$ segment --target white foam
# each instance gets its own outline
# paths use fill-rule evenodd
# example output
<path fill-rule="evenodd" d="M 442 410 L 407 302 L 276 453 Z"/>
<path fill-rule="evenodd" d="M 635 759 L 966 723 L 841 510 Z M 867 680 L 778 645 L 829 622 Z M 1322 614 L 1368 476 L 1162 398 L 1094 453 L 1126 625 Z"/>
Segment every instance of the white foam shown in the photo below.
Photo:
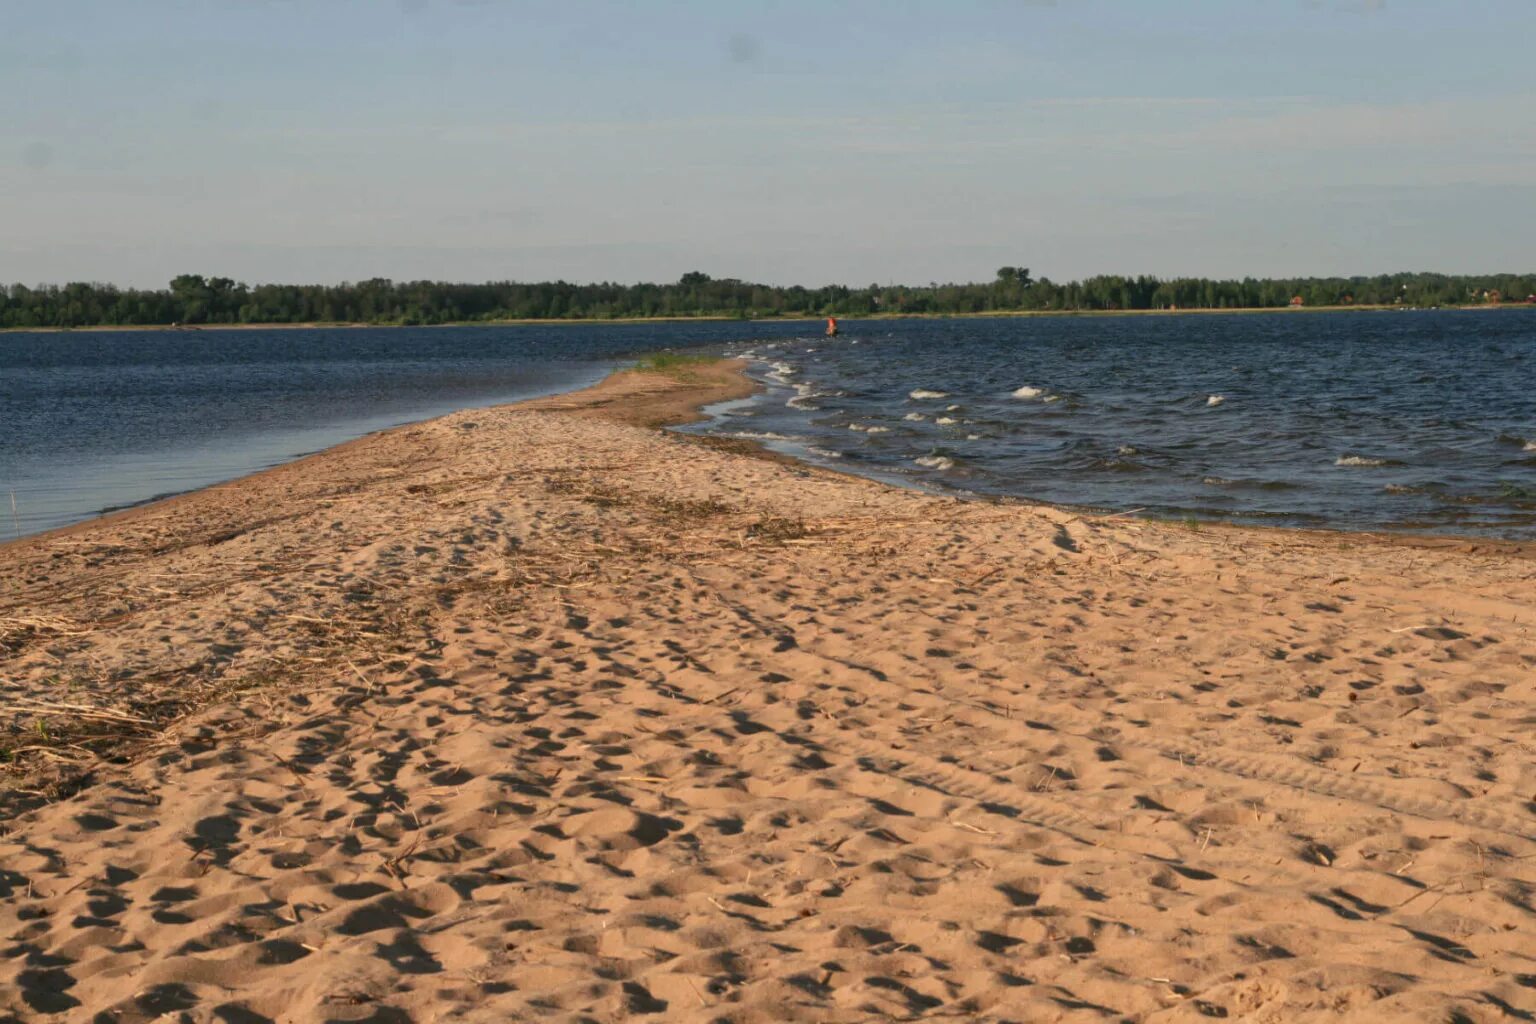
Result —
<path fill-rule="evenodd" d="M 924 421 L 928 418 L 924 414 L 916 412 L 912 412 L 905 415 L 902 419 L 909 421 Z"/>
<path fill-rule="evenodd" d="M 1214 407 L 1222 405 L 1225 401 L 1224 396 L 1218 395 L 1211 395 L 1207 398 L 1206 405 L 1209 407 Z"/>
<path fill-rule="evenodd" d="M 1013 392 L 1013 397 L 1024 399 L 1031 399 L 1040 397 L 1045 393 L 1043 389 L 1036 387 L 1025 385 L 1020 387 Z"/>
<path fill-rule="evenodd" d="M 1062 401 L 1061 395 L 1047 395 L 1043 400 L 1046 403 L 1052 403 Z"/>
<path fill-rule="evenodd" d="M 951 425 L 957 422 L 954 418 L 946 416 L 937 418 L 934 422 L 940 425 Z"/>
<path fill-rule="evenodd" d="M 940 399 L 948 397 L 948 393 L 940 391 L 920 388 L 909 391 L 909 397 L 914 400 Z"/>
<path fill-rule="evenodd" d="M 814 446 L 807 446 L 805 450 L 810 453 L 822 457 L 832 459 L 839 459 L 843 457 L 842 453 Z"/>
<path fill-rule="evenodd" d="M 791 383 L 789 377 L 797 372 L 795 367 L 783 362 L 772 362 L 770 366 L 770 370 L 764 375 L 769 379 L 778 383 L 787 384 Z"/>
<path fill-rule="evenodd" d="M 852 431 L 861 432 L 870 434 L 885 433 L 889 432 L 890 428 L 882 426 L 872 426 L 855 423 L 850 423 L 847 428 Z"/>
<path fill-rule="evenodd" d="M 820 406 L 814 403 L 814 399 L 825 397 L 827 393 L 818 389 L 810 383 L 798 382 L 792 385 L 798 394 L 786 401 L 786 406 L 800 410 L 814 411 L 820 409 Z"/>
<path fill-rule="evenodd" d="M 947 470 L 953 468 L 954 464 L 953 460 L 947 457 L 935 455 L 926 455 L 918 458 L 914 460 L 916 464 L 928 468 L 943 470 Z"/>
<path fill-rule="evenodd" d="M 1335 462 L 1335 466 L 1346 467 L 1378 467 L 1387 465 L 1389 460 L 1378 458 L 1351 455 L 1338 457 Z"/>
<path fill-rule="evenodd" d="M 1129 445 L 1123 445 L 1117 448 L 1117 454 L 1123 456 L 1130 456 L 1139 454 L 1139 450 L 1134 447 Z"/>
<path fill-rule="evenodd" d="M 796 439 L 789 436 L 769 431 L 758 432 L 750 431 L 738 431 L 727 435 L 740 439 L 782 441 L 792 441 Z"/>
<path fill-rule="evenodd" d="M 950 412 L 955 412 L 961 410 L 962 406 L 955 404 L 947 406 L 945 411 Z"/>
<path fill-rule="evenodd" d="M 970 441 L 975 441 L 981 439 L 981 435 L 972 433 L 974 434 L 968 434 L 966 439 Z"/>
<path fill-rule="evenodd" d="M 1536 451 L 1536 440 L 1529 440 L 1524 443 L 1523 448 L 1524 451 Z"/>

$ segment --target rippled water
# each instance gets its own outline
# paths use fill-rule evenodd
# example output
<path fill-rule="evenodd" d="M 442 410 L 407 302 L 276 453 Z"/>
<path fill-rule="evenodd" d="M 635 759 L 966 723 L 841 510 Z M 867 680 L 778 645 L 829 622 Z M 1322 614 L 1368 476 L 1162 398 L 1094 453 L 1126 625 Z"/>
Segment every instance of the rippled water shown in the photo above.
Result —
<path fill-rule="evenodd" d="M 1536 312 L 1524 309 L 1104 318 L 845 322 L 839 339 L 806 335 L 739 346 L 768 390 L 759 398 L 727 408 L 703 430 L 762 439 L 771 446 L 849 470 L 945 488 L 1168 516 L 1350 528 L 1382 528 L 1536 538 Z"/>

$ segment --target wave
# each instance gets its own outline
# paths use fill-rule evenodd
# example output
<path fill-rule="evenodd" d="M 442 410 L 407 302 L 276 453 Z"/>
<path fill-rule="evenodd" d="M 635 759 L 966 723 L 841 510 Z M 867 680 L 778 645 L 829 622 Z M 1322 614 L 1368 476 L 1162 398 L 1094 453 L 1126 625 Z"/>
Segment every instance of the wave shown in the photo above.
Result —
<path fill-rule="evenodd" d="M 927 455 L 919 457 L 914 460 L 917 465 L 938 470 L 948 470 L 954 468 L 954 460 L 948 457 L 937 455 Z"/>
<path fill-rule="evenodd" d="M 1335 461 L 1334 465 L 1342 467 L 1381 467 L 1393 464 L 1392 460 L 1381 458 L 1353 455 L 1339 456 Z"/>
<path fill-rule="evenodd" d="M 817 456 L 832 459 L 839 459 L 843 458 L 843 454 L 839 452 L 815 446 L 807 446 L 805 449 L 807 452 Z"/>
<path fill-rule="evenodd" d="M 1045 394 L 1044 389 L 1026 385 L 1018 388 L 1012 392 L 1013 397 L 1023 399 L 1031 399 L 1040 397 Z"/>
<path fill-rule="evenodd" d="M 1223 395 L 1209 395 L 1206 401 L 1206 405 L 1209 407 L 1216 407 L 1222 405 L 1226 400 Z"/>
<path fill-rule="evenodd" d="M 790 383 L 788 378 L 797 372 L 796 368 L 789 364 L 781 362 L 772 362 L 769 371 L 764 375 L 769 379 L 778 383 L 786 384 Z"/>
<path fill-rule="evenodd" d="M 728 433 L 725 436 L 741 439 L 791 442 L 801 440 L 799 438 L 770 431 L 737 431 Z"/>
<path fill-rule="evenodd" d="M 924 414 L 916 412 L 909 412 L 902 418 L 907 421 L 924 421 L 928 418 Z"/>
<path fill-rule="evenodd" d="M 958 420 L 948 416 L 935 418 L 934 422 L 939 425 L 954 425 Z"/>
<path fill-rule="evenodd" d="M 792 384 L 798 394 L 785 402 L 787 407 L 805 411 L 815 411 L 821 409 L 819 405 L 815 404 L 815 399 L 826 397 L 831 393 L 819 389 L 808 383 L 801 382 Z"/>
<path fill-rule="evenodd" d="M 890 428 L 883 426 L 872 426 L 855 423 L 850 423 L 847 428 L 852 431 L 861 432 L 871 434 L 886 433 L 890 432 Z"/>
<path fill-rule="evenodd" d="M 949 397 L 949 393 L 940 391 L 922 388 L 918 388 L 909 392 L 909 398 L 916 400 L 923 400 L 940 399 Z"/>

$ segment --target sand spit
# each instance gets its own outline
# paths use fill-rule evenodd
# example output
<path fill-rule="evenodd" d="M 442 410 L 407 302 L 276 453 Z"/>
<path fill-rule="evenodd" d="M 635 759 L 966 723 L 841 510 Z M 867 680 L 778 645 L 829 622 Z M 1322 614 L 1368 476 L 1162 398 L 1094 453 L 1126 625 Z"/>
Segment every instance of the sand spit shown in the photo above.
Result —
<path fill-rule="evenodd" d="M 0 1021 L 864 1021 L 1508 1020 L 1536 1014 L 1535 561 L 1518 547 L 1202 528 L 925 496 L 652 430 L 748 386 L 723 365 L 681 380 L 627 373 L 582 394 L 451 416 L 368 438 L 226 486 L 0 548 L 0 702 L 11 766 L 0 794 Z"/>

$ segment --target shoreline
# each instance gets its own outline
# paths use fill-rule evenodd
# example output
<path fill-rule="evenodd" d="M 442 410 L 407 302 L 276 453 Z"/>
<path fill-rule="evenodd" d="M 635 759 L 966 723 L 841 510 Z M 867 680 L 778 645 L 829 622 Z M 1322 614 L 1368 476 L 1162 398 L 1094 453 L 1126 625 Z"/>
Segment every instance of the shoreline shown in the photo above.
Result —
<path fill-rule="evenodd" d="M 133 503 L 117 509 L 107 510 L 75 523 L 17 537 L 0 537 L 0 556 L 17 547 L 71 537 L 98 527 L 132 526 L 139 517 L 160 518 L 160 514 L 177 510 L 177 505 L 205 497 L 215 504 L 228 493 L 234 501 L 247 489 L 271 477 L 306 472 L 311 464 L 330 462 L 374 439 L 384 438 L 451 417 L 461 417 L 484 411 L 543 407 L 544 403 L 592 401 L 597 408 L 609 406 L 611 390 L 630 397 L 633 379 L 648 375 L 630 368 L 614 372 L 596 385 L 548 394 L 516 402 L 468 408 L 372 431 L 306 454 L 223 481 Z M 655 396 L 618 413 L 624 422 L 655 428 L 698 422 L 706 418 L 701 410 L 708 405 L 752 395 L 760 386 L 736 371 L 732 361 L 719 361 L 730 368 L 731 379 L 715 380 L 720 371 L 709 367 L 709 378 L 682 404 Z"/>
<path fill-rule="evenodd" d="M 231 482 L 0 546 L 11 587 L 0 603 L 0 928 L 32 952 L 0 960 L 0 1017 L 65 1021 L 108 1011 L 134 1020 L 171 1010 L 243 1019 L 664 1014 L 669 1021 L 838 1020 L 939 1012 L 976 1018 L 1059 1019 L 1070 1006 L 1148 1023 L 1192 1016 L 1433 1020 L 1488 1004 L 1536 1012 L 1524 940 L 1536 926 L 1536 823 L 1527 710 L 1536 699 L 1536 554 L 1486 544 L 1249 527 L 1200 529 L 1045 506 L 917 493 L 728 442 L 662 431 L 757 386 L 723 361 L 660 374 L 624 371 L 590 389 L 394 427 Z"/>
<path fill-rule="evenodd" d="M 703 322 L 776 323 L 813 323 L 825 320 L 825 313 L 776 317 L 742 317 L 720 314 L 690 316 L 594 318 L 543 318 L 455 321 L 432 324 L 408 324 L 337 321 L 263 323 L 95 325 L 72 327 L 0 327 L 0 334 L 33 333 L 39 334 L 174 331 L 196 332 L 200 331 L 380 329 L 542 326 L 585 326 Z M 1312 306 L 1104 310 L 1082 309 L 1042 310 L 1006 310 L 963 313 L 899 313 L 833 314 L 840 319 L 852 321 L 906 319 L 977 319 L 1215 315 L 1250 315 L 1291 313 L 1400 312 L 1463 312 L 1532 309 L 1525 302 L 1432 307 L 1367 304 Z"/>
<path fill-rule="evenodd" d="M 515 409 L 568 398 L 577 402 L 602 393 L 610 380 L 648 373 L 633 368 L 618 370 L 595 385 L 497 405 L 473 407 L 380 429 L 229 479 L 104 510 L 77 522 L 19 536 L 0 534 L 0 556 L 13 547 L 57 535 L 71 535 L 101 524 L 115 524 L 142 512 L 148 514 L 179 501 L 232 486 L 348 449 L 370 438 L 385 436 L 474 410 Z M 1131 521 L 1187 528 L 1187 521 L 1091 506 L 1058 503 L 1023 495 L 996 495 L 955 492 L 941 486 L 905 484 L 777 451 L 754 439 L 688 433 L 672 435 L 679 439 L 720 450 L 933 497 L 1009 507 L 1047 508 L 1070 514 L 1096 518 L 1125 518 Z M 1199 529 L 1363 539 L 1371 543 L 1473 552 L 1490 551 L 1520 556 L 1536 555 L 1536 540 L 1519 540 L 1479 535 L 1312 526 L 1272 525 L 1216 519 L 1199 519 Z M 682 405 L 664 404 L 664 420 L 644 422 L 649 405 L 642 403 L 631 413 L 622 413 L 625 422 L 657 428 L 695 423 L 708 419 L 707 406 L 759 394 L 764 387 L 746 375 L 742 359 L 719 359 L 733 380 L 730 384 L 716 381 Z M 689 384 L 688 375 L 701 372 L 698 366 L 657 374 Z M 707 365 L 701 369 L 712 381 L 718 369 Z"/>

